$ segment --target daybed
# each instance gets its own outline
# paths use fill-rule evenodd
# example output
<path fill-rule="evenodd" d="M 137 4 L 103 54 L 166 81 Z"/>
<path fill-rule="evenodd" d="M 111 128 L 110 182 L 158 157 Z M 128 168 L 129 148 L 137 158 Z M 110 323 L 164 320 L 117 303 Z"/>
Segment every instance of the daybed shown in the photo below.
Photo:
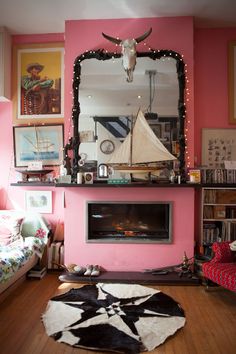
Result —
<path fill-rule="evenodd" d="M 212 260 L 203 264 L 202 267 L 204 277 L 208 280 L 209 279 L 215 283 L 229 290 L 236 292 L 236 252 L 231 250 L 230 246 L 230 242 L 214 242 L 212 248 L 214 252 L 214 256 Z"/>
<path fill-rule="evenodd" d="M 25 214 L 12 210 L 1 210 L 0 213 L 0 294 L 8 288 L 27 273 L 32 267 L 36 265 L 39 260 L 42 256 L 47 243 L 50 230 L 50 226 L 40 214 L 30 213 Z"/>

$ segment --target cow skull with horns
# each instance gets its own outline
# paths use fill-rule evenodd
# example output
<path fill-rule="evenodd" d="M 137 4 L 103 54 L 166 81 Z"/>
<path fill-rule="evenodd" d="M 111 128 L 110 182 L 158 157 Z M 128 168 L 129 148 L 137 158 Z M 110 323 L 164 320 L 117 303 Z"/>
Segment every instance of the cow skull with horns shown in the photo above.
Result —
<path fill-rule="evenodd" d="M 122 61 L 125 72 L 126 70 L 127 76 L 127 82 L 132 82 L 133 80 L 133 72 L 135 68 L 136 62 L 136 54 L 137 56 L 136 49 L 136 44 L 137 44 L 144 40 L 151 34 L 152 30 L 152 28 L 149 29 L 149 30 L 139 37 L 134 39 L 127 39 L 123 40 L 109 36 L 103 33 L 102 34 L 106 39 L 122 47 Z"/>

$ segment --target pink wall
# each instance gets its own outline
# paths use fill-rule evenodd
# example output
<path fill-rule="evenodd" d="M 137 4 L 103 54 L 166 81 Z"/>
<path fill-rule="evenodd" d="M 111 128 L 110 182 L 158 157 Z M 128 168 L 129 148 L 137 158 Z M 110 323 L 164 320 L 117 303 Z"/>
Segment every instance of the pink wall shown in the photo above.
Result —
<path fill-rule="evenodd" d="M 147 46 L 142 41 L 137 47 L 137 51 L 147 51 L 149 47 L 156 49 L 171 49 L 183 55 L 183 59 L 187 67 L 187 75 L 189 83 L 187 85 L 189 92 L 187 105 L 188 129 L 188 148 L 191 165 L 193 165 L 194 149 L 194 90 L 193 59 L 193 17 L 174 17 L 172 18 L 154 18 L 132 19 L 94 20 L 66 21 L 65 30 L 65 97 L 66 137 L 68 138 L 69 123 L 71 115 L 72 105 L 72 96 L 71 87 L 73 75 L 73 65 L 75 58 L 87 50 L 104 49 L 110 51 L 120 50 L 120 48 L 104 39 L 101 33 L 104 32 L 115 37 L 126 38 L 130 38 L 137 37 L 152 27 L 152 33 L 146 40 Z"/>
<path fill-rule="evenodd" d="M 53 188 L 53 197 L 54 211 L 52 215 L 47 215 L 48 219 L 56 220 L 65 218 L 66 226 L 66 258 L 68 262 L 73 261 L 86 263 L 95 261 L 111 269 L 122 269 L 128 264 L 132 269 L 162 265 L 179 260 L 185 249 L 191 255 L 193 248 L 193 226 L 194 194 L 192 190 L 181 189 L 176 191 L 165 189 L 152 189 L 146 191 L 142 189 L 109 189 L 69 188 L 65 189 L 67 208 L 63 209 L 63 190 Z M 65 27 L 65 111 L 66 139 L 69 131 L 72 103 L 72 86 L 73 64 L 75 57 L 88 49 L 102 48 L 112 51 L 116 48 L 101 36 L 102 31 L 108 34 L 121 37 L 135 37 L 146 31 L 149 27 L 153 27 L 153 33 L 146 41 L 148 46 L 153 48 L 172 49 L 184 55 L 184 60 L 187 65 L 188 87 L 190 94 L 187 104 L 188 124 L 188 148 L 192 165 L 196 155 L 196 163 L 200 163 L 201 145 L 201 127 L 235 127 L 228 124 L 227 42 L 236 39 L 236 28 L 228 29 L 193 29 L 193 19 L 189 17 L 179 18 L 158 18 L 103 20 L 67 21 Z M 102 199 L 113 198 L 126 200 L 135 198 L 136 193 L 139 200 L 158 198 L 174 200 L 175 209 L 174 216 L 174 244 L 169 246 L 161 245 L 86 245 L 84 235 L 84 217 L 83 212 L 85 199 Z M 8 184 L 14 181 L 13 149 L 12 136 L 12 103 L 0 103 L 0 163 L 2 170 L 0 176 L 0 208 L 11 208 L 16 205 L 24 207 L 24 188 L 12 187 Z M 31 43 L 64 41 L 64 34 L 49 34 L 45 35 L 13 36 L 13 43 Z M 139 43 L 138 50 L 147 50 L 143 43 Z M 83 254 L 78 250 L 82 246 Z M 74 225 L 79 216 L 80 220 Z M 78 233 L 74 232 L 77 226 Z M 134 258 L 140 263 L 136 264 Z M 183 227 L 186 232 L 182 233 Z"/>
<path fill-rule="evenodd" d="M 13 146 L 12 123 L 12 102 L 5 102 L 0 104 L 0 162 L 0 166 L 1 170 L 0 177 L 0 209 L 5 209 L 8 200 L 9 190 L 10 189 L 9 184 L 12 171 L 13 161 Z"/>
<path fill-rule="evenodd" d="M 194 119 L 195 123 L 195 162 L 200 165 L 201 157 L 201 128 L 235 128 L 236 126 L 228 123 L 228 72 L 227 74 L 228 65 L 227 61 L 228 55 L 228 45 L 229 41 L 236 40 L 236 28 L 232 28 L 230 29 L 196 29 L 194 39 L 194 50 L 195 72 L 194 71 L 195 95 L 194 97 L 195 105 Z"/>
<path fill-rule="evenodd" d="M 82 265 L 91 264 L 99 264 L 107 270 L 130 271 L 139 271 L 145 268 L 152 268 L 177 264 L 181 261 L 185 250 L 189 257 L 193 256 L 194 222 L 194 188 L 176 188 L 172 189 L 168 188 L 119 188 L 115 187 L 110 189 L 102 188 L 66 188 L 65 193 L 66 208 L 65 211 L 65 260 L 67 264 L 74 263 Z M 85 242 L 86 218 L 85 209 L 86 205 L 86 201 L 100 201 L 98 200 L 113 201 L 173 201 L 173 244 L 89 244 Z"/>
<path fill-rule="evenodd" d="M 146 268 L 176 264 L 181 261 L 184 251 L 186 251 L 189 257 L 193 255 L 194 241 L 194 191 L 182 189 L 148 189 L 118 188 L 110 189 L 69 188 L 65 189 L 66 197 L 65 224 L 65 251 L 66 263 L 76 263 L 83 264 L 92 263 L 99 264 L 110 270 L 139 270 Z M 102 20 L 76 21 L 67 21 L 65 29 L 65 78 L 66 125 L 67 137 L 69 128 L 72 104 L 71 84 L 73 75 L 73 64 L 76 57 L 87 50 L 94 50 L 100 48 L 111 51 L 118 50 L 115 46 L 102 37 L 101 32 L 122 38 L 129 37 L 137 37 L 151 27 L 153 30 L 151 36 L 146 40 L 147 47 L 141 42 L 136 49 L 145 52 L 149 46 L 155 49 L 171 49 L 182 54 L 187 65 L 188 77 L 189 101 L 187 105 L 189 131 L 188 136 L 190 159 L 193 163 L 194 148 L 193 91 L 193 19 L 189 17 L 181 17 L 179 18 L 156 18 L 134 19 Z M 155 200 L 164 201 L 169 200 L 174 201 L 174 215 L 173 219 L 174 241 L 172 245 L 132 244 L 85 244 L 85 204 L 86 200 Z"/>
<path fill-rule="evenodd" d="M 27 187 L 23 188 L 10 186 L 10 183 L 15 182 L 15 171 L 14 164 L 13 145 L 12 122 L 12 102 L 6 103 L 0 103 L 0 127 L 1 125 L 0 134 L 0 164 L 1 168 L 0 179 L 0 209 L 17 209 L 24 210 L 25 204 L 24 191 L 27 189 L 36 190 L 32 187 Z M 14 36 L 12 41 L 14 44 L 33 43 L 64 42 L 64 34 L 61 34 L 32 35 Z M 53 187 L 53 214 L 48 214 L 44 215 L 54 224 L 59 220 L 64 220 L 64 210 L 62 206 L 63 194 L 62 190 L 55 191 Z M 40 189 L 44 190 L 51 190 L 47 187 Z"/>

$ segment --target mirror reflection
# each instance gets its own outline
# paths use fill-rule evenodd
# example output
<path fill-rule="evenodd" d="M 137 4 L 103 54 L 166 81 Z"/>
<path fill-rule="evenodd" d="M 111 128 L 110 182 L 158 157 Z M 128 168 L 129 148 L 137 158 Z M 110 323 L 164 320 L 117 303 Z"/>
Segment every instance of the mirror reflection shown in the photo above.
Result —
<path fill-rule="evenodd" d="M 80 154 L 86 154 L 88 160 L 97 160 L 99 163 L 106 162 L 108 157 L 103 155 L 112 153 L 114 147 L 106 152 L 102 148 L 101 144 L 104 140 L 108 140 L 116 146 L 123 140 L 129 131 L 131 122 L 130 118 L 137 113 L 139 108 L 142 110 L 153 131 L 170 152 L 177 155 L 176 146 L 178 139 L 178 106 L 179 90 L 176 63 L 174 58 L 163 58 L 155 61 L 149 58 L 138 58 L 134 73 L 133 82 L 127 83 L 126 78 L 122 69 L 121 58 L 118 58 L 107 61 L 99 61 L 95 59 L 88 59 L 83 62 L 81 73 L 80 94 L 79 98 L 80 102 L 80 108 L 79 131 L 82 142 L 80 146 Z"/>
<path fill-rule="evenodd" d="M 103 50 L 86 52 L 76 58 L 74 65 L 74 77 L 73 84 L 74 102 L 72 114 L 74 133 L 70 143 L 66 145 L 65 157 L 68 150 L 73 150 L 73 156 L 72 177 L 84 168 L 80 162 L 86 163 L 95 162 L 97 166 L 102 163 L 107 163 L 112 153 L 122 144 L 130 130 L 132 122 L 140 108 L 143 112 L 146 120 L 154 133 L 170 153 L 177 157 L 178 162 L 177 167 L 180 173 L 184 172 L 185 164 L 184 153 L 185 149 L 184 128 L 185 109 L 184 100 L 185 77 L 183 60 L 179 54 L 173 51 L 161 50 L 144 53 L 137 53 L 137 61 L 132 82 L 127 82 L 121 62 L 120 54 L 104 52 Z M 68 158 L 64 158 L 67 163 Z"/>

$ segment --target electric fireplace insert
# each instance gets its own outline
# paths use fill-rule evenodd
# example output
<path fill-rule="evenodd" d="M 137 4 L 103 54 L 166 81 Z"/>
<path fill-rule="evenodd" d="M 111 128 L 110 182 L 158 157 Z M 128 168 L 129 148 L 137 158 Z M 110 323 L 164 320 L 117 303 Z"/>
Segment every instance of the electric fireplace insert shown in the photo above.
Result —
<path fill-rule="evenodd" d="M 110 202 L 96 201 L 94 202 L 88 201 L 87 204 L 86 216 L 87 220 L 87 233 L 86 242 L 91 243 L 172 243 L 172 202 Z"/>

